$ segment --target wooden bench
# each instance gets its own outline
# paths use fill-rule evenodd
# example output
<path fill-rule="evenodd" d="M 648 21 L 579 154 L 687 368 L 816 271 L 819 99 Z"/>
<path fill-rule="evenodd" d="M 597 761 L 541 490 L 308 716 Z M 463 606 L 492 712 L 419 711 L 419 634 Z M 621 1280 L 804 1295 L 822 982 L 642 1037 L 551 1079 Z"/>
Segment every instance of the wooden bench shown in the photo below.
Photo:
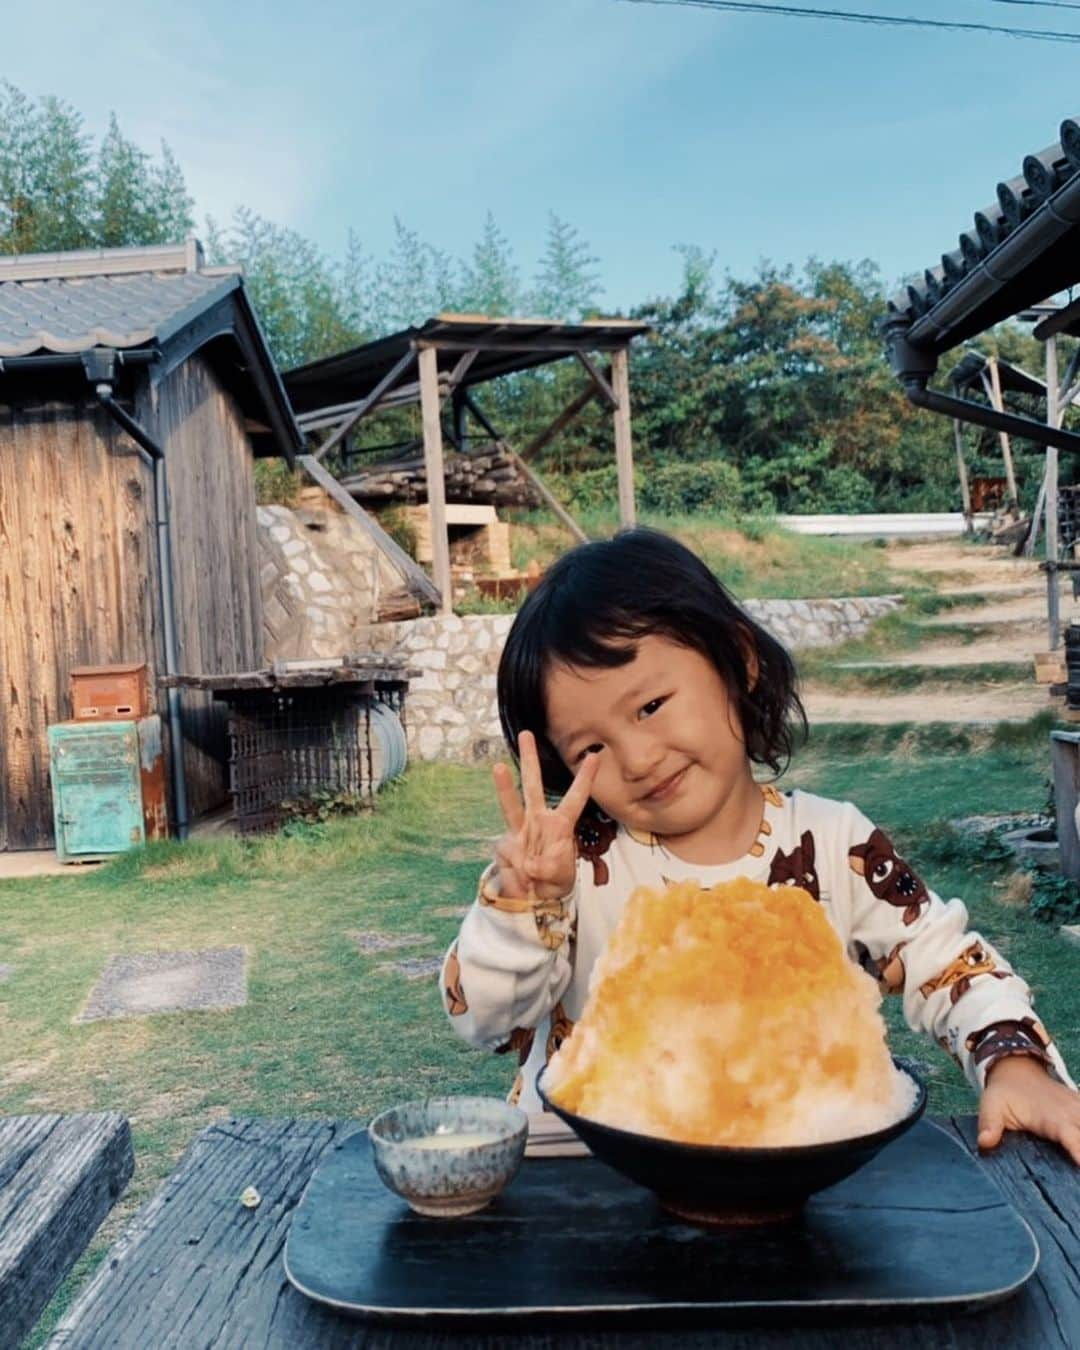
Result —
<path fill-rule="evenodd" d="M 0 1347 L 15 1346 L 32 1326 L 64 1277 L 80 1256 L 130 1178 L 134 1163 L 129 1124 L 118 1112 L 86 1114 L 0 1117 Z"/>

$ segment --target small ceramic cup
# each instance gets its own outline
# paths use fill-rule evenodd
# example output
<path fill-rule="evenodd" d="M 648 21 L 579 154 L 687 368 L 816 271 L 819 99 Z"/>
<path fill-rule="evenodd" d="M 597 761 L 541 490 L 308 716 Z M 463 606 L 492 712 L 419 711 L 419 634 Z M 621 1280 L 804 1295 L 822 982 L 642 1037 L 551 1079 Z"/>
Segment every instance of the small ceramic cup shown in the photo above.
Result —
<path fill-rule="evenodd" d="M 456 1217 L 482 1210 L 515 1176 L 524 1154 L 528 1131 L 528 1118 L 520 1109 L 496 1098 L 462 1096 L 429 1098 L 393 1107 L 373 1118 L 368 1129 L 374 1163 L 380 1178 L 389 1189 L 404 1198 L 417 1213 L 436 1217 Z"/>

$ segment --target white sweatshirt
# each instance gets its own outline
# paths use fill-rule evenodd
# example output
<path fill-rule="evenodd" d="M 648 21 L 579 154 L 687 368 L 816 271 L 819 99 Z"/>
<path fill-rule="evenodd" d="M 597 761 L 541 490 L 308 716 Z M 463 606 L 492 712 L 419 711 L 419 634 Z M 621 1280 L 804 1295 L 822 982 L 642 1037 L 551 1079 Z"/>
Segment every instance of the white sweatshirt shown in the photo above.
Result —
<path fill-rule="evenodd" d="M 636 886 L 662 887 L 669 881 L 694 880 L 707 887 L 742 876 L 772 885 L 801 885 L 823 905 L 849 956 L 874 974 L 886 991 L 901 994 L 907 1024 L 937 1040 L 980 1089 L 991 1064 L 1003 1054 L 1020 1053 L 1039 1058 L 1062 1082 L 1074 1087 L 1059 1052 L 1035 1016 L 1028 986 L 984 939 L 967 929 L 967 908 L 957 899 L 945 902 L 930 890 L 896 853 L 889 839 L 853 806 L 796 790 L 787 794 L 763 786 L 763 815 L 757 838 L 744 858 L 718 866 L 692 864 L 676 858 L 654 837 L 635 834 L 610 821 L 579 823 L 577 877 L 573 891 L 561 901 L 537 905 L 491 893 L 492 865 L 481 878 L 480 891 L 444 961 L 441 984 L 444 1005 L 455 1029 L 470 1043 L 502 1053 L 516 1052 L 521 1068 L 510 1096 L 529 1112 L 543 1110 L 534 1080 L 583 1012 L 592 969 Z"/>

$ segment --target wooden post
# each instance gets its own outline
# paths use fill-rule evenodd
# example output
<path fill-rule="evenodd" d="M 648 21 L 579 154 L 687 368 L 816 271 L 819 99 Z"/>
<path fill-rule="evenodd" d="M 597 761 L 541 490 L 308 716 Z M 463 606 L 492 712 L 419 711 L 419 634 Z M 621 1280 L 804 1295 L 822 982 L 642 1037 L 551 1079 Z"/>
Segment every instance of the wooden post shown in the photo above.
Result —
<path fill-rule="evenodd" d="M 613 412 L 618 488 L 618 496 L 620 527 L 631 528 L 636 522 L 631 427 L 628 362 L 628 349 L 624 347 L 613 351 L 611 360 L 612 386 L 619 403 Z"/>
<path fill-rule="evenodd" d="M 1018 508 L 1018 495 L 1009 434 L 1001 431 L 999 437 L 1006 474 L 1009 503 L 1014 508 Z M 1004 411 L 1000 382 L 1000 373 L 996 356 L 991 356 L 989 362 L 991 389 L 991 402 L 998 412 Z"/>
<path fill-rule="evenodd" d="M 462 390 L 458 388 L 453 391 L 452 398 L 452 407 L 455 445 L 457 450 L 461 453 L 468 453 L 467 422 L 467 406 L 464 399 Z"/>
<path fill-rule="evenodd" d="M 1045 485 L 1046 560 L 1050 565 L 1047 572 L 1049 645 L 1051 650 L 1056 650 L 1060 644 L 1059 578 L 1056 566 L 1058 559 L 1058 452 L 1057 446 L 1047 445 Z M 1059 426 L 1057 340 L 1056 335 L 1050 335 L 1046 342 L 1047 421 L 1052 428 Z"/>
<path fill-rule="evenodd" d="M 434 579 L 441 596 L 441 614 L 452 614 L 453 598 L 445 504 L 444 468 L 436 348 L 424 345 L 418 352 L 425 465 L 433 557 Z"/>
<path fill-rule="evenodd" d="M 342 507 L 343 511 L 359 524 L 371 537 L 380 551 L 387 556 L 402 577 L 409 591 L 414 595 L 436 605 L 441 604 L 441 594 L 421 566 L 382 528 L 374 517 L 364 510 L 343 485 L 323 466 L 313 456 L 301 455 L 297 459 L 302 468 Z"/>
<path fill-rule="evenodd" d="M 1077 807 L 1080 802 L 1080 734 L 1074 731 L 1054 730 L 1051 734 L 1051 751 L 1058 841 L 1061 873 L 1075 881 L 1080 880 L 1080 838 L 1077 827 Z"/>
<path fill-rule="evenodd" d="M 954 435 L 963 514 L 965 523 L 965 533 L 970 534 L 973 529 L 973 519 L 967 469 L 964 455 L 962 425 L 959 419 L 954 419 Z"/>

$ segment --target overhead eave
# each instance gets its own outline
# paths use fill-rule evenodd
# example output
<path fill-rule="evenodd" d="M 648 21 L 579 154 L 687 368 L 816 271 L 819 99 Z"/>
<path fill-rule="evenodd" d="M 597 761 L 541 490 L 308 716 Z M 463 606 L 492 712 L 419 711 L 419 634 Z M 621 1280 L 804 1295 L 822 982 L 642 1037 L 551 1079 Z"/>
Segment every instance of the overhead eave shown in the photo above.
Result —
<path fill-rule="evenodd" d="M 914 346 L 939 354 L 1075 282 L 1080 274 L 1080 176 L 1076 174 L 1038 208 L 921 317 L 905 323 L 908 341 Z"/>

